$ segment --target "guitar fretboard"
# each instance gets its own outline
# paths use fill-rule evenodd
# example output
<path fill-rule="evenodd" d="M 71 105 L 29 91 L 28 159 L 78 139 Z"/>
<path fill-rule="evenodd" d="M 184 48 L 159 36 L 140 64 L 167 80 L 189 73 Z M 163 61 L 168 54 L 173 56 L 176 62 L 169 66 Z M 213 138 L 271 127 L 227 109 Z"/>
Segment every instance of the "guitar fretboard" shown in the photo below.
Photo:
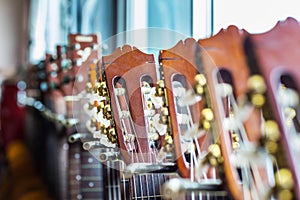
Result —
<path fill-rule="evenodd" d="M 99 200 L 104 199 L 103 196 L 104 191 L 103 190 L 103 177 L 102 164 L 87 151 L 83 150 L 81 143 L 70 144 L 69 151 L 69 199 L 84 199 L 88 200 L 97 199 Z"/>

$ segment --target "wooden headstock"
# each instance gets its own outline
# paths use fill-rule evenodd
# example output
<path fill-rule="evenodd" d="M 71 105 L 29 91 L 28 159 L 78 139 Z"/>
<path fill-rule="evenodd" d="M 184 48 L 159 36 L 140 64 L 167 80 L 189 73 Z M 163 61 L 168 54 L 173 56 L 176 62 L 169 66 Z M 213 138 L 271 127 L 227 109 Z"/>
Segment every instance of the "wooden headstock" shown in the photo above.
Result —
<path fill-rule="evenodd" d="M 226 29 L 223 29 L 217 34 L 209 38 L 198 41 L 205 51 L 202 55 L 204 68 L 206 72 L 209 90 L 210 90 L 212 106 L 215 114 L 215 119 L 218 132 L 218 138 L 221 148 L 225 176 L 230 190 L 235 199 L 254 198 L 262 199 L 267 198 L 273 186 L 274 175 L 271 157 L 266 151 L 261 148 L 260 143 L 263 133 L 261 129 L 263 121 L 261 119 L 261 110 L 256 108 L 248 101 L 249 91 L 248 80 L 251 75 L 248 68 L 246 57 L 244 53 L 243 43 L 245 39 L 249 34 L 244 30 L 240 30 L 234 26 L 230 26 Z"/>
<path fill-rule="evenodd" d="M 299 131 L 299 110 L 300 74 L 299 65 L 300 59 L 299 54 L 300 36 L 300 24 L 294 18 L 287 18 L 285 21 L 277 23 L 275 27 L 266 33 L 250 35 L 245 44 L 245 49 L 249 58 L 249 64 L 257 74 L 262 76 L 268 89 L 266 102 L 271 109 L 271 112 L 266 113 L 267 117 L 277 121 L 279 128 L 276 140 L 272 139 L 273 135 L 269 134 L 265 136 L 278 144 L 278 149 L 272 152 L 277 157 L 278 163 L 280 169 L 276 172 L 276 187 L 279 196 L 284 193 L 288 195 L 292 198 L 300 198 L 300 159 L 299 161 L 300 153 L 299 145 L 300 140 Z M 283 179 L 287 179 L 288 183 L 278 179 L 278 175 Z M 294 192 L 297 194 L 292 194 Z"/>
<path fill-rule="evenodd" d="M 151 87 L 157 81 L 155 64 L 153 55 L 146 54 L 137 49 L 137 48 L 126 45 L 121 48 L 119 48 L 112 54 L 108 56 L 104 56 L 102 60 L 105 72 L 105 76 L 108 90 L 109 90 L 111 102 L 118 139 L 119 146 L 125 161 L 128 164 L 134 162 L 150 162 L 151 158 L 142 154 L 148 155 L 146 154 L 150 152 L 149 137 L 144 115 L 144 103 L 142 99 L 143 94 L 142 93 L 141 88 L 146 81 Z"/>
<path fill-rule="evenodd" d="M 177 42 L 177 45 L 170 49 L 161 51 L 159 58 L 162 78 L 164 82 L 168 109 L 169 111 L 170 132 L 174 141 L 177 163 L 180 173 L 184 179 L 172 179 L 164 185 L 163 191 L 166 196 L 170 196 L 175 195 L 184 191 L 193 198 L 197 196 L 201 197 L 206 196 L 200 192 L 207 192 L 211 195 L 220 197 L 225 194 L 222 187 L 220 177 L 222 177 L 217 162 L 222 159 L 219 149 L 216 139 L 216 132 L 213 118 L 214 114 L 211 105 L 210 94 L 206 82 L 205 74 L 202 61 L 198 55 L 202 50 L 197 41 L 191 38 L 189 38 L 184 41 Z M 178 187 L 173 187 L 174 183 Z M 222 191 L 224 192 L 218 193 L 216 191 Z"/>
<path fill-rule="evenodd" d="M 60 77 L 62 84 L 61 88 L 65 95 L 66 96 L 70 96 L 74 93 L 75 96 L 84 90 L 88 81 L 89 67 L 92 63 L 97 63 L 98 59 L 98 39 L 96 35 L 69 34 L 69 41 L 68 46 L 57 46 L 58 58 L 60 66 L 61 72 Z"/>
<path fill-rule="evenodd" d="M 57 46 L 57 60 L 60 70 L 59 76 L 61 84 L 60 85 L 60 89 L 64 95 L 64 99 L 66 102 L 67 117 L 72 118 L 74 117 L 81 121 L 84 121 L 84 117 L 80 110 L 82 102 L 80 103 L 81 97 L 77 96 L 81 93 L 84 93 L 87 86 L 91 81 L 90 73 L 92 73 L 93 80 L 93 86 L 95 83 L 97 78 L 94 76 L 96 71 L 97 65 L 99 60 L 98 55 L 99 54 L 98 47 L 98 40 L 97 35 L 91 34 L 92 35 L 73 34 L 69 34 L 69 42 L 67 46 Z M 77 101 L 76 105 L 73 101 Z M 80 128 L 80 125 L 76 128 Z"/>
<path fill-rule="evenodd" d="M 195 45 L 198 45 L 196 41 L 190 38 L 184 41 L 177 42 L 177 45 L 170 49 L 161 51 L 159 57 L 159 61 L 161 65 L 161 69 L 165 85 L 168 102 L 170 121 L 172 135 L 174 142 L 178 166 L 182 176 L 186 178 L 190 176 L 191 172 L 190 171 L 191 164 L 187 159 L 185 155 L 185 149 L 184 145 L 186 145 L 183 138 L 186 131 L 190 128 L 192 128 L 188 126 L 194 126 L 194 123 L 200 122 L 200 117 L 199 113 L 201 112 L 202 106 L 200 102 L 196 103 L 192 105 L 182 106 L 178 106 L 178 100 L 176 101 L 180 96 L 179 91 L 182 90 L 186 93 L 189 90 L 193 89 L 194 79 L 198 72 L 195 62 Z M 180 115 L 185 116 L 184 118 L 191 117 L 190 121 L 182 123 L 180 117 L 176 117 Z M 178 109 L 184 110 L 182 114 Z"/>

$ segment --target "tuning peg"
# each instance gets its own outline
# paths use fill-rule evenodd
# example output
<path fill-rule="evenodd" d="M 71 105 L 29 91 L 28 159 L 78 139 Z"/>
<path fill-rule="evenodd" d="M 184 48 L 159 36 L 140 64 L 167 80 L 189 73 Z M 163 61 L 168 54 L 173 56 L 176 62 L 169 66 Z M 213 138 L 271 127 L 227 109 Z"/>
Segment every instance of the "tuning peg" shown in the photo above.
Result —
<path fill-rule="evenodd" d="M 155 109 L 158 109 L 162 107 L 163 105 L 163 98 L 159 96 L 157 96 L 154 94 L 152 94 L 150 98 L 151 98 L 151 103 L 154 105 Z"/>
<path fill-rule="evenodd" d="M 180 97 L 178 101 L 178 105 L 182 107 L 184 106 L 188 106 L 193 105 L 201 100 L 201 96 L 195 94 L 193 90 L 188 90 L 188 91 L 184 93 L 184 95 Z"/>
<path fill-rule="evenodd" d="M 160 123 L 160 114 L 156 114 L 152 119 L 152 124 L 159 134 L 160 135 L 162 136 L 166 134 L 167 130 L 167 125 L 165 124 Z"/>
<path fill-rule="evenodd" d="M 248 80 L 247 82 L 247 86 L 249 90 L 255 93 L 257 93 L 261 94 L 265 93 L 266 89 L 267 89 L 266 86 L 265 82 L 263 77 L 259 75 L 252 75 Z"/>
<path fill-rule="evenodd" d="M 174 172 L 177 168 L 177 166 L 173 163 L 164 163 L 160 164 L 148 163 L 142 162 L 144 163 L 132 163 L 125 168 L 123 172 L 123 174 L 125 177 L 126 178 L 130 178 L 135 174 L 155 173 L 169 173 Z"/>
<path fill-rule="evenodd" d="M 96 148 L 102 147 L 102 146 L 101 142 L 97 140 L 98 141 L 90 141 L 84 142 L 82 146 L 84 150 L 90 150 Z"/>
<path fill-rule="evenodd" d="M 111 160 L 117 160 L 119 156 L 119 152 L 103 152 L 99 154 L 99 161 L 103 163 L 108 161 Z"/>
<path fill-rule="evenodd" d="M 81 141 L 86 140 L 92 139 L 93 138 L 91 134 L 89 133 L 76 133 L 71 135 L 70 135 L 68 139 L 68 140 L 70 143 L 74 143 L 81 140 Z"/>
<path fill-rule="evenodd" d="M 195 77 L 195 81 L 202 86 L 204 86 L 208 83 L 207 82 L 205 75 L 201 73 L 202 74 L 197 74 Z"/>
<path fill-rule="evenodd" d="M 162 190 L 162 194 L 164 198 L 171 199 L 178 196 L 183 193 L 199 192 L 204 193 L 206 192 L 211 194 L 214 193 L 218 194 L 221 196 L 226 197 L 228 194 L 224 191 L 222 191 L 222 181 L 219 179 L 203 180 L 200 182 L 194 182 L 189 179 L 176 178 L 172 178 L 172 179 L 163 184 Z"/>
<path fill-rule="evenodd" d="M 233 90 L 231 85 L 226 83 L 220 83 L 216 85 L 216 89 L 217 93 L 220 97 L 227 97 L 233 94 Z"/>
<path fill-rule="evenodd" d="M 72 47 L 73 50 L 80 50 L 81 46 L 80 43 L 74 43 Z"/>
<path fill-rule="evenodd" d="M 116 88 L 115 87 L 114 92 L 116 96 L 121 96 L 125 94 L 125 89 L 123 88 Z"/>

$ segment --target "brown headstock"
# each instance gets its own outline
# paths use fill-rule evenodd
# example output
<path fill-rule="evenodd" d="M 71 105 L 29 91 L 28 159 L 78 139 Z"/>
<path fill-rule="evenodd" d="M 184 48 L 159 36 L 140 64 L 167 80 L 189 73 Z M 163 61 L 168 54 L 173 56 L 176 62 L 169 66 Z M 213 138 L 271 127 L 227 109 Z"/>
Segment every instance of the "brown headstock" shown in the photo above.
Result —
<path fill-rule="evenodd" d="M 102 60 L 105 72 L 105 78 L 109 92 L 116 130 L 118 137 L 118 141 L 120 149 L 126 163 L 128 164 L 134 162 L 150 162 L 151 158 L 146 154 L 150 152 L 149 137 L 144 115 L 144 103 L 142 99 L 142 95 L 141 88 L 146 81 L 151 87 L 157 81 L 155 64 L 153 55 L 146 54 L 134 47 L 126 45 L 121 48 L 119 48 L 112 54 L 107 56 L 103 56 Z"/>
<path fill-rule="evenodd" d="M 299 55 L 300 37 L 300 24 L 294 18 L 288 18 L 284 21 L 278 22 L 275 27 L 266 33 L 258 34 L 252 34 L 248 39 L 245 48 L 249 58 L 249 66 L 256 68 L 255 72 L 263 77 L 267 88 L 267 101 L 272 111 L 266 114 L 278 123 L 281 134 L 277 136 L 278 150 L 273 153 L 278 156 L 278 164 L 280 169 L 277 173 L 283 178 L 287 178 L 291 184 L 287 188 L 287 183 L 281 183 L 281 180 L 277 181 L 276 185 L 278 189 L 278 196 L 286 189 L 293 198 L 300 197 L 300 159 L 299 161 L 300 153 L 299 145 L 300 140 L 299 112 L 300 73 L 299 66 L 300 59 Z M 297 194 L 292 194 L 293 190 Z M 289 172 L 289 167 L 292 172 Z"/>
<path fill-rule="evenodd" d="M 60 68 L 58 60 L 56 56 L 57 55 L 54 55 L 46 54 L 45 62 L 46 82 L 46 86 L 47 92 L 45 95 L 45 103 L 47 107 L 55 113 L 64 115 L 66 113 L 65 108 L 64 100 L 62 91 L 60 90 L 61 82 L 60 77 L 59 79 Z"/>
<path fill-rule="evenodd" d="M 223 158 L 224 171 L 229 188 L 232 194 L 235 199 L 256 198 L 267 198 L 273 187 L 273 181 L 274 175 L 271 157 L 266 151 L 261 148 L 260 143 L 263 133 L 261 130 L 262 125 L 261 114 L 261 110 L 254 107 L 248 99 L 249 93 L 249 84 L 250 72 L 248 68 L 247 61 L 244 51 L 244 40 L 249 35 L 245 30 L 240 30 L 234 26 L 230 26 L 226 29 L 223 29 L 217 34 L 207 39 L 199 40 L 199 44 L 203 47 L 205 51 L 202 55 L 204 68 L 206 72 L 208 84 L 211 96 L 211 101 L 215 116 L 216 125 L 218 130 L 218 137 Z M 240 165 L 241 161 L 245 164 Z M 244 174 L 250 174 L 248 177 Z M 255 170 L 254 174 L 250 173 Z"/>
<path fill-rule="evenodd" d="M 90 65 L 96 65 L 99 59 L 98 42 L 98 36 L 93 34 L 89 35 L 75 34 L 70 34 L 69 39 L 68 48 L 58 48 L 58 53 L 61 49 L 60 53 L 61 65 L 61 78 L 63 81 L 62 89 L 66 96 L 76 95 L 85 90 L 87 82 L 89 81 L 89 76 Z"/>
<path fill-rule="evenodd" d="M 183 90 L 187 91 L 193 89 L 194 79 L 198 72 L 195 63 L 195 46 L 198 45 L 194 39 L 190 38 L 183 41 L 178 42 L 177 45 L 170 49 L 161 51 L 159 56 L 159 60 L 166 90 L 166 94 L 168 101 L 168 105 L 170 120 L 171 132 L 174 143 L 176 154 L 178 166 L 182 176 L 186 178 L 190 177 L 191 172 L 190 171 L 191 165 L 185 155 L 185 151 L 183 145 L 183 136 L 188 129 L 187 125 L 181 124 L 180 120 L 177 116 L 181 114 L 188 117 L 187 113 L 191 111 L 190 116 L 192 119 L 193 123 L 200 121 L 200 114 L 202 106 L 200 102 L 194 104 L 189 106 L 183 106 L 182 109 L 185 109 L 186 113 L 181 113 L 177 110 L 179 107 L 176 101 L 179 97 L 174 90 Z"/>

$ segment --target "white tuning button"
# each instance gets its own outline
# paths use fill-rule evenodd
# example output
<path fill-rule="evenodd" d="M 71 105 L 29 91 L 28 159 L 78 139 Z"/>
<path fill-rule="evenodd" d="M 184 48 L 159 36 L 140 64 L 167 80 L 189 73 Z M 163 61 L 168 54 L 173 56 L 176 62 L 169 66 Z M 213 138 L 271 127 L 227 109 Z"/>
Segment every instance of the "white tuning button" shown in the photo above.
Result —
<path fill-rule="evenodd" d="M 148 86 L 142 86 L 141 89 L 142 94 L 151 94 L 155 93 L 155 88 L 150 87 Z M 153 91 L 154 88 L 154 92 Z"/>
<path fill-rule="evenodd" d="M 87 103 L 85 104 L 84 104 L 83 108 L 86 114 L 91 117 L 95 117 L 97 114 L 97 109 L 98 108 L 94 107 L 91 109 L 89 108 L 89 104 Z"/>
<path fill-rule="evenodd" d="M 278 92 L 278 100 L 281 105 L 287 107 L 296 107 L 299 103 L 299 97 L 296 91 L 292 89 L 288 88 L 283 88 L 285 89 L 279 89 Z"/>
<path fill-rule="evenodd" d="M 156 114 L 155 116 L 154 114 L 153 121 L 153 125 L 159 134 L 161 136 L 165 135 L 167 131 L 167 125 L 163 124 L 162 124 L 159 122 L 160 118 L 160 114 Z"/>
<path fill-rule="evenodd" d="M 162 97 L 155 96 L 155 94 L 151 94 L 151 101 L 156 109 L 161 108 L 163 104 L 163 100 Z"/>
<path fill-rule="evenodd" d="M 200 130 L 199 128 L 199 124 L 198 123 L 194 124 L 187 130 L 187 132 L 186 130 L 182 136 L 184 136 L 182 137 L 189 140 L 195 138 L 199 138 L 203 136 L 204 134 L 205 136 L 206 131 L 204 130 Z"/>
<path fill-rule="evenodd" d="M 229 96 L 233 94 L 233 90 L 231 85 L 226 83 L 219 83 L 221 84 L 217 84 L 216 87 L 216 91 L 218 95 L 218 96 L 225 97 Z"/>
<path fill-rule="evenodd" d="M 114 92 L 116 96 L 121 96 L 125 94 L 125 89 L 123 88 L 116 88 L 115 87 Z"/>
<path fill-rule="evenodd" d="M 226 131 L 233 131 L 238 132 L 239 130 L 240 121 L 236 119 L 231 117 L 226 117 L 228 118 L 224 118 L 223 121 L 223 130 Z"/>
<path fill-rule="evenodd" d="M 196 164 L 195 167 L 195 176 L 198 181 L 200 181 L 204 176 L 205 178 L 210 167 L 210 165 L 205 163 L 206 162 L 203 162 L 204 159 L 207 154 L 207 152 L 201 152 L 201 155 L 198 156 L 202 158 L 200 159 L 198 159 Z"/>
<path fill-rule="evenodd" d="M 100 138 L 100 143 L 105 146 L 111 148 L 115 148 L 116 146 L 117 145 L 109 141 L 109 138 L 108 140 L 107 136 L 102 135 L 105 136 Z"/>
<path fill-rule="evenodd" d="M 155 112 L 155 110 L 150 110 L 146 109 L 145 111 L 144 109 L 144 116 L 146 117 L 150 117 L 154 116 Z"/>
<path fill-rule="evenodd" d="M 178 101 L 178 105 L 182 107 L 185 106 L 189 106 L 194 104 L 200 101 L 201 99 L 201 97 L 195 94 L 193 90 L 187 90 L 189 91 L 185 92 L 184 96 L 180 97 Z"/>
<path fill-rule="evenodd" d="M 189 115 L 185 114 L 183 114 L 177 113 L 176 116 L 178 124 L 188 124 L 190 120 L 190 119 Z"/>
<path fill-rule="evenodd" d="M 248 142 L 247 145 L 243 144 L 239 149 L 232 154 L 230 156 L 230 162 L 233 166 L 238 167 L 242 167 L 248 165 L 253 164 L 261 166 L 264 166 L 266 161 L 269 157 L 267 153 L 263 151 L 259 151 L 257 148 L 257 145 L 254 144 L 256 143 L 252 143 Z"/>
<path fill-rule="evenodd" d="M 182 186 L 182 182 L 179 180 L 181 179 L 173 178 L 163 184 L 162 189 L 162 194 L 164 198 L 169 199 L 174 199 L 172 198 L 177 197 L 181 193 L 184 191 L 182 191 L 184 187 Z"/>
<path fill-rule="evenodd" d="M 181 97 L 185 95 L 186 91 L 187 90 L 183 87 L 176 87 L 178 88 L 173 88 L 173 93 L 175 97 Z"/>
<path fill-rule="evenodd" d="M 86 127 L 88 130 L 93 136 L 97 135 L 97 133 L 100 132 L 96 130 L 96 127 L 92 127 L 91 124 L 91 120 L 87 120 L 89 121 L 86 121 Z"/>
<path fill-rule="evenodd" d="M 125 110 L 122 111 L 121 112 L 120 110 L 119 115 L 121 119 L 125 119 L 130 117 L 130 112 Z"/>

